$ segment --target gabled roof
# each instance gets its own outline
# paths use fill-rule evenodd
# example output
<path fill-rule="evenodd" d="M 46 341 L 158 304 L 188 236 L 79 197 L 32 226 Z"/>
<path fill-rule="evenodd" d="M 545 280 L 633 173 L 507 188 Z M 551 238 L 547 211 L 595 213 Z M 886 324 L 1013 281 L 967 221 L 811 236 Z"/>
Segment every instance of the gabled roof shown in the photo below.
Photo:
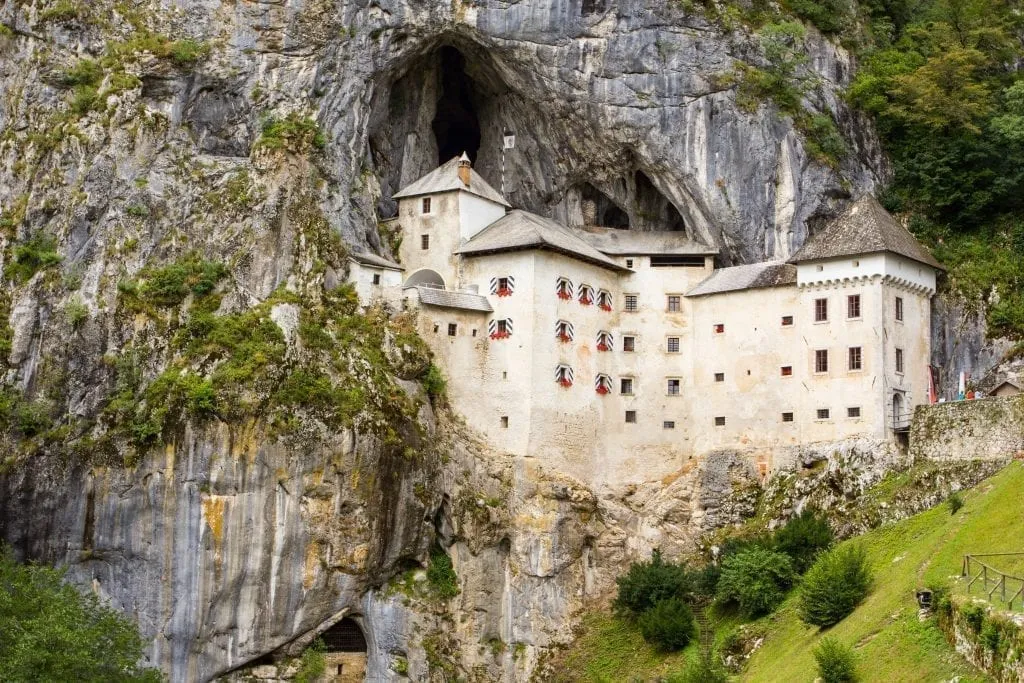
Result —
<path fill-rule="evenodd" d="M 892 217 L 872 195 L 865 195 L 852 204 L 846 211 L 813 236 L 788 261 L 794 263 L 880 252 L 892 252 L 941 270 L 946 270 L 912 234 Z"/>
<path fill-rule="evenodd" d="M 513 210 L 484 229 L 464 243 L 455 253 L 470 256 L 534 248 L 550 250 L 612 270 L 628 272 L 628 269 L 616 263 L 583 239 L 578 231 L 574 231 L 552 220 L 521 210 Z"/>
<path fill-rule="evenodd" d="M 795 266 L 784 262 L 772 261 L 718 269 L 685 295 L 690 297 L 714 294 L 740 290 L 772 287 L 795 284 L 797 280 L 797 270 Z"/>
<path fill-rule="evenodd" d="M 420 302 L 423 304 L 441 307 L 484 312 L 492 312 L 493 308 L 485 296 L 468 292 L 456 292 L 428 286 L 416 286 Z"/>
<path fill-rule="evenodd" d="M 355 252 L 349 255 L 355 261 L 361 264 L 388 269 L 399 271 L 403 271 L 405 269 L 399 264 L 379 256 L 365 252 Z"/>
<path fill-rule="evenodd" d="M 470 169 L 470 186 L 465 185 L 460 178 L 458 172 L 460 157 L 453 157 L 452 159 L 394 194 L 392 198 L 397 199 L 461 190 L 475 195 L 510 208 L 509 203 L 474 170 Z"/>
<path fill-rule="evenodd" d="M 717 249 L 691 239 L 682 231 L 640 231 L 591 226 L 587 226 L 578 231 L 579 236 L 603 253 L 613 255 L 714 255 L 718 253 Z"/>

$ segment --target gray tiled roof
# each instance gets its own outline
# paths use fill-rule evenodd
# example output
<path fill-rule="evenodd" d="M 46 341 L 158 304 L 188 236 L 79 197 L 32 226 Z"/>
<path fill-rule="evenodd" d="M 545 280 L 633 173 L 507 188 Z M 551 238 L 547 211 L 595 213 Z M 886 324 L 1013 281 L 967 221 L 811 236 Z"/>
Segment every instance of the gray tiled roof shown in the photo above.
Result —
<path fill-rule="evenodd" d="M 741 290 L 796 284 L 796 266 L 786 263 L 775 261 L 743 265 L 719 269 L 687 293 L 686 296 L 699 296 Z"/>
<path fill-rule="evenodd" d="M 362 264 L 401 271 L 405 269 L 401 265 L 382 257 L 365 252 L 355 252 L 350 255 L 352 259 Z"/>
<path fill-rule="evenodd" d="M 459 156 L 454 158 L 394 194 L 392 198 L 397 199 L 458 190 L 462 190 L 508 207 L 509 203 L 474 170 L 470 169 L 470 185 L 466 186 L 459 177 L 458 172 Z"/>
<path fill-rule="evenodd" d="M 581 237 L 579 231 L 574 231 L 552 220 L 521 210 L 513 210 L 465 242 L 455 253 L 466 255 L 477 255 L 534 248 L 549 249 L 611 270 L 622 271 L 628 270 L 613 261 Z"/>
<path fill-rule="evenodd" d="M 810 237 L 788 262 L 793 263 L 887 251 L 892 252 L 939 269 L 945 269 L 911 233 L 894 219 L 878 202 L 873 196 L 865 195 L 852 204 L 848 209 L 819 232 Z"/>
<path fill-rule="evenodd" d="M 434 306 L 484 312 L 492 312 L 493 310 L 487 298 L 481 295 L 467 292 L 459 292 L 424 286 L 415 286 L 421 303 Z"/>
<path fill-rule="evenodd" d="M 718 254 L 718 249 L 689 238 L 683 231 L 640 231 L 590 226 L 579 229 L 578 234 L 597 249 L 605 254 L 620 255 L 712 255 Z"/>

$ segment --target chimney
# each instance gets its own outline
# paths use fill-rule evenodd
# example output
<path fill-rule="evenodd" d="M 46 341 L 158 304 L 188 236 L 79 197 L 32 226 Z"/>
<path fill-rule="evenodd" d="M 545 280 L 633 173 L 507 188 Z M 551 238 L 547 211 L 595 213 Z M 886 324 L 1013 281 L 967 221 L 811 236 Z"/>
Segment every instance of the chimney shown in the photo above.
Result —
<path fill-rule="evenodd" d="M 470 178 L 471 162 L 465 151 L 459 160 L 458 167 L 458 174 L 461 181 L 466 187 L 470 187 Z"/>

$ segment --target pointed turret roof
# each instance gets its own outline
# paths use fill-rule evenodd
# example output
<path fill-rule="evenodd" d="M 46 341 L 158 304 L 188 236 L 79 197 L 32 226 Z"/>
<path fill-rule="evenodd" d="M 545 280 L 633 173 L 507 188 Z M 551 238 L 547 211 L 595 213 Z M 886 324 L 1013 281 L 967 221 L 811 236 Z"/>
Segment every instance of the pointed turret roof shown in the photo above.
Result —
<path fill-rule="evenodd" d="M 872 195 L 864 195 L 822 230 L 809 238 L 805 243 L 788 261 L 793 263 L 882 252 L 892 252 L 941 270 L 946 270 L 913 235 L 890 215 Z"/>
<path fill-rule="evenodd" d="M 391 198 L 398 199 L 461 190 L 507 207 L 511 208 L 510 204 L 474 170 L 470 168 L 470 182 L 468 186 L 461 180 L 458 173 L 460 162 L 464 160 L 468 162 L 468 157 L 464 152 L 462 157 L 455 157 L 394 194 Z"/>

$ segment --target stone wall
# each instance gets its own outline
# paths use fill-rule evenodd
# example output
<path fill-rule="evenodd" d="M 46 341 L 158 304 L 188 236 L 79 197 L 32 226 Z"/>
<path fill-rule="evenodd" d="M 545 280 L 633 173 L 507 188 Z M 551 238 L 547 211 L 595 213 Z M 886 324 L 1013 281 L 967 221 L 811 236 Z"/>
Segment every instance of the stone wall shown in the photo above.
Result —
<path fill-rule="evenodd" d="M 1001 397 L 918 406 L 913 417 L 910 435 L 910 450 L 914 459 L 949 460 L 993 460 L 1008 459 L 1024 451 L 1024 394 L 1012 397 Z"/>

